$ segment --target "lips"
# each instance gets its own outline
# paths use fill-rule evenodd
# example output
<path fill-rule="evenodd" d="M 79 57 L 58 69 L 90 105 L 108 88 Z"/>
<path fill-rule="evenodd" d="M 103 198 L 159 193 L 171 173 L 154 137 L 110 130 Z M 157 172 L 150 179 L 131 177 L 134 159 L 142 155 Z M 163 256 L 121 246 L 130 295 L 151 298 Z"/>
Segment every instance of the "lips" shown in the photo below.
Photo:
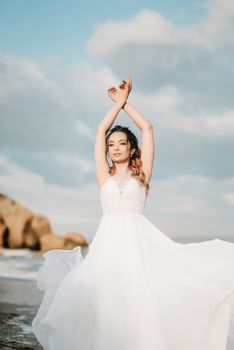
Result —
<path fill-rule="evenodd" d="M 114 153 L 114 157 L 115 156 L 121 155 L 121 153 Z"/>

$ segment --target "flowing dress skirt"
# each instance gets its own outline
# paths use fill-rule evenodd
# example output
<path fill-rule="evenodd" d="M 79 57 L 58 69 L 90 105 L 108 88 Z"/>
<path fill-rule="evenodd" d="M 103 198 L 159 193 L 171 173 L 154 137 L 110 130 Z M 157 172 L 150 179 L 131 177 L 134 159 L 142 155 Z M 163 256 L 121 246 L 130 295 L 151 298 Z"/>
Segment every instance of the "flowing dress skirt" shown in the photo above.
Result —
<path fill-rule="evenodd" d="M 38 272 L 37 287 L 43 291 L 43 299 L 32 324 L 34 334 L 45 350 L 225 350 L 229 332 L 231 316 L 234 312 L 234 244 L 223 240 L 215 239 L 198 243 L 183 244 L 174 241 L 156 227 L 142 214 L 130 214 L 122 215 L 104 214 L 101 219 L 96 233 L 91 243 L 87 254 L 83 257 L 80 246 L 70 250 L 52 250 L 43 254 L 44 262 Z"/>

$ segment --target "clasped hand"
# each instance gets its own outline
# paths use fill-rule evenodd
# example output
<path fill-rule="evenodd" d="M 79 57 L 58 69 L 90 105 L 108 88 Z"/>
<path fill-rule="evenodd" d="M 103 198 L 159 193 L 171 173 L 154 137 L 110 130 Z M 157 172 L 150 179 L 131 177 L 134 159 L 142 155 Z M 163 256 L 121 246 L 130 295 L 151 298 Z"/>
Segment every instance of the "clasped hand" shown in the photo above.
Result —
<path fill-rule="evenodd" d="M 115 86 L 111 86 L 111 87 L 107 89 L 107 93 L 110 98 L 115 102 L 119 101 L 126 102 L 130 93 L 132 89 L 132 79 L 130 75 L 128 75 L 128 81 L 122 80 L 117 90 Z"/>

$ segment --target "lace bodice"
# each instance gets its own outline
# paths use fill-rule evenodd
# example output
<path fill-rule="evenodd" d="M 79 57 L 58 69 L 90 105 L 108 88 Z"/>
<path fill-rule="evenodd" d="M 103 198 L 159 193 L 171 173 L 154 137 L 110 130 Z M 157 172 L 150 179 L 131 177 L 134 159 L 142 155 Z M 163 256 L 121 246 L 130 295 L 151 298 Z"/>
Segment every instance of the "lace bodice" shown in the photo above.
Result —
<path fill-rule="evenodd" d="M 109 176 L 101 187 L 100 190 L 100 196 L 103 214 L 143 214 L 144 209 L 146 200 L 147 197 L 145 193 L 145 189 L 137 179 L 133 177 L 127 180 L 123 181 L 116 180 L 113 176 Z"/>

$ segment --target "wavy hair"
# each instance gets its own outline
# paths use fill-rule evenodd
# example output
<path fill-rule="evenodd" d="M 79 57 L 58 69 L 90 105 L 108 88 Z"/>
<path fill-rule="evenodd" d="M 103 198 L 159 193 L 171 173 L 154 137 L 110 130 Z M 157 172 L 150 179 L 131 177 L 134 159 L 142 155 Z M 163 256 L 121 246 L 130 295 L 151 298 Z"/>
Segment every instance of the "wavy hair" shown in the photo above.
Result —
<path fill-rule="evenodd" d="M 149 185 L 145 180 L 145 174 L 142 168 L 141 151 L 141 150 L 138 145 L 138 140 L 137 138 L 131 130 L 127 127 L 119 125 L 117 125 L 107 132 L 105 142 L 106 147 L 105 151 L 106 157 L 107 155 L 108 149 L 108 145 L 109 137 L 110 137 L 112 133 L 116 132 L 116 131 L 125 133 L 127 137 L 127 139 L 130 143 L 130 151 L 134 149 L 136 149 L 131 157 L 130 155 L 128 167 L 130 169 L 131 175 L 137 179 L 140 183 L 141 185 L 145 187 L 145 191 L 146 195 L 148 194 L 149 190 Z M 116 172 L 116 168 L 114 162 L 112 162 L 113 164 L 109 168 L 109 174 L 113 176 Z"/>

